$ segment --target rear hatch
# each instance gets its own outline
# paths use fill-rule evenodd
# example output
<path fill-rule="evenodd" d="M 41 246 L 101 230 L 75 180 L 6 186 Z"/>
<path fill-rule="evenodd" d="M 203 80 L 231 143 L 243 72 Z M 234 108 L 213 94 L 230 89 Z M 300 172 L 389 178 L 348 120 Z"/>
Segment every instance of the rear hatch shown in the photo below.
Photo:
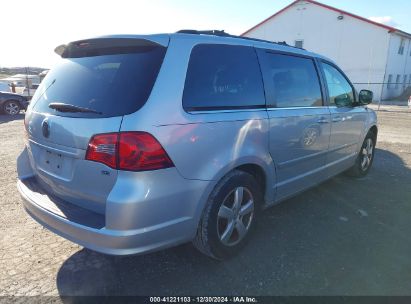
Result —
<path fill-rule="evenodd" d="M 105 213 L 105 202 L 116 180 L 117 171 L 101 163 L 84 160 L 89 141 L 95 134 L 116 132 L 120 130 L 123 116 L 139 110 L 148 99 L 164 58 L 169 37 L 157 38 L 156 41 L 140 38 L 100 38 L 73 42 L 66 46 L 60 46 L 56 50 L 63 58 L 60 63 L 49 72 L 34 95 L 25 119 L 25 123 L 29 138 L 28 145 L 29 159 L 39 185 L 48 193 L 70 203 L 101 213 Z"/>

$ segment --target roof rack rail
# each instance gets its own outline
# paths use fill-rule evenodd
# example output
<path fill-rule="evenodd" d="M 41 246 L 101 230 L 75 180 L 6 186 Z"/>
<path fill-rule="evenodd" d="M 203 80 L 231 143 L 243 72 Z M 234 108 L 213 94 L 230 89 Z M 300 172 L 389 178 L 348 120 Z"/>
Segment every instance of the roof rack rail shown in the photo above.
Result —
<path fill-rule="evenodd" d="M 288 44 L 284 41 L 280 42 L 274 42 L 272 41 L 255 38 L 241 36 L 233 35 L 227 33 L 223 30 L 200 30 L 183 29 L 185 30 L 180 30 L 175 33 L 177 33 L 199 35 L 211 35 L 223 37 L 227 37 L 236 38 L 255 41 L 269 43 L 286 46 L 294 48 L 296 48 L 304 50 L 305 49 L 293 46 L 292 46 Z"/>
<path fill-rule="evenodd" d="M 202 30 L 202 31 L 187 29 L 183 29 L 185 30 L 180 30 L 175 33 L 192 34 L 202 35 L 200 34 L 207 35 L 212 35 L 219 36 L 228 37 L 233 36 L 227 33 L 223 30 Z"/>

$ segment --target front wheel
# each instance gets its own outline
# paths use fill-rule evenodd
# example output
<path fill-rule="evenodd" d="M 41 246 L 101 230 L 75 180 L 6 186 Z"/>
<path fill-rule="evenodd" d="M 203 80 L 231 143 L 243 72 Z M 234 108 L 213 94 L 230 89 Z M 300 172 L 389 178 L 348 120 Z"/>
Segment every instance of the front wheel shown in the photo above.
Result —
<path fill-rule="evenodd" d="M 369 132 L 364 140 L 360 151 L 356 160 L 355 164 L 349 169 L 348 174 L 352 176 L 358 177 L 362 177 L 368 174 L 373 162 L 375 149 L 375 137 L 373 133 Z"/>
<path fill-rule="evenodd" d="M 196 237 L 192 244 L 204 254 L 216 259 L 223 259 L 233 255 L 239 251 L 245 244 L 255 224 L 258 209 L 262 201 L 262 196 L 261 189 L 255 178 L 251 175 L 245 172 L 235 170 L 227 175 L 219 182 L 210 196 L 204 211 L 198 228 Z"/>
<path fill-rule="evenodd" d="M 16 115 L 20 112 L 21 108 L 19 103 L 16 101 L 7 101 L 6 103 L 5 101 L 3 108 L 3 112 L 8 115 L 12 115 L 10 116 Z"/>

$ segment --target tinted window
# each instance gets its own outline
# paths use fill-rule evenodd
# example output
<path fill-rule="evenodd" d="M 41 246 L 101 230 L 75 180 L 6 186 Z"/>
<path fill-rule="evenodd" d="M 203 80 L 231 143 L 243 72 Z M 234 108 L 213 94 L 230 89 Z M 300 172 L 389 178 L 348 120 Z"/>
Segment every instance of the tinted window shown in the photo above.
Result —
<path fill-rule="evenodd" d="M 265 85 L 268 94 L 269 104 L 278 107 L 303 107 L 322 106 L 322 95 L 317 72 L 313 60 L 309 58 L 299 57 L 290 55 L 278 54 L 260 51 Z"/>
<path fill-rule="evenodd" d="M 41 112 L 63 116 L 78 117 L 103 117 L 120 116 L 132 113 L 144 105 L 150 94 L 162 62 L 166 49 L 160 46 L 142 46 L 125 49 L 120 47 L 117 55 L 115 47 L 108 51 L 98 52 L 94 49 L 91 56 L 62 59 L 60 63 L 49 72 L 34 95 L 33 99 L 35 103 L 34 110 Z M 51 102 L 65 103 L 98 111 L 103 114 L 59 112 L 48 107 Z"/>
<path fill-rule="evenodd" d="M 400 76 L 401 75 L 397 74 L 395 86 L 396 90 L 399 86 L 400 80 Z"/>
<path fill-rule="evenodd" d="M 225 109 L 246 108 L 253 108 L 264 107 L 265 100 L 261 75 L 256 54 L 253 48 L 242 46 L 216 45 L 210 45 L 202 44 L 193 48 L 190 59 L 186 79 L 183 100 L 183 106 L 187 110 Z"/>
<path fill-rule="evenodd" d="M 325 75 L 326 81 L 327 86 L 330 99 L 330 105 L 344 105 L 348 106 L 354 102 L 354 95 L 353 90 L 351 86 L 345 77 L 334 67 L 328 64 L 322 63 L 323 70 Z"/>
<path fill-rule="evenodd" d="M 391 88 L 392 78 L 392 74 L 389 74 L 388 77 L 387 85 L 387 89 L 390 89 Z"/>

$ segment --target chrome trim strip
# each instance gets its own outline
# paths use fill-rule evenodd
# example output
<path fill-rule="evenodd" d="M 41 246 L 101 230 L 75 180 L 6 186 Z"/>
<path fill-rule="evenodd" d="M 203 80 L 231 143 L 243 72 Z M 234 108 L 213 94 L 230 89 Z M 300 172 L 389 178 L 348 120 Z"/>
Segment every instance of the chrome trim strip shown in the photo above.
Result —
<path fill-rule="evenodd" d="M 296 110 L 313 109 L 327 109 L 327 106 L 319 106 L 315 107 L 267 107 L 267 111 L 280 110 Z"/>
<path fill-rule="evenodd" d="M 334 152 L 338 150 L 353 146 L 358 144 L 358 142 L 354 142 L 346 144 L 336 147 L 333 148 L 328 150 L 328 152 Z"/>
<path fill-rule="evenodd" d="M 348 155 L 343 158 L 337 160 L 333 162 L 327 164 L 321 167 L 297 176 L 278 183 L 276 184 L 277 188 L 285 185 L 292 182 L 308 176 L 312 175 L 328 168 L 335 165 L 336 164 L 347 160 L 348 159 L 353 157 L 356 156 L 357 152 L 356 152 Z"/>
<path fill-rule="evenodd" d="M 321 151 L 307 155 L 294 159 L 285 161 L 280 163 L 278 163 L 278 168 L 283 168 L 285 167 L 294 165 L 296 163 L 310 159 L 315 157 L 320 156 L 329 152 L 328 150 L 323 150 L 325 151 Z"/>
<path fill-rule="evenodd" d="M 336 147 L 328 150 L 318 152 L 303 156 L 296 159 L 289 160 L 284 162 L 278 163 L 278 168 L 283 168 L 285 167 L 294 165 L 296 163 L 303 161 L 322 155 L 326 153 L 334 152 L 342 149 L 356 145 L 357 145 L 357 142 L 352 142 L 354 143 L 345 144 L 341 146 Z"/>
<path fill-rule="evenodd" d="M 266 108 L 260 108 L 258 109 L 235 109 L 217 110 L 212 110 L 194 111 L 187 111 L 185 112 L 191 115 L 204 114 L 210 114 L 229 113 L 248 112 L 266 112 Z"/>
<path fill-rule="evenodd" d="M 62 150 L 61 149 L 50 146 L 45 145 L 37 142 L 30 138 L 29 141 L 31 143 L 44 149 L 53 151 L 53 152 L 67 156 L 75 158 L 81 158 L 84 156 L 85 152 L 85 150 L 76 149 L 76 148 L 69 147 L 63 146 L 66 148 L 70 148 L 73 152 Z"/>

